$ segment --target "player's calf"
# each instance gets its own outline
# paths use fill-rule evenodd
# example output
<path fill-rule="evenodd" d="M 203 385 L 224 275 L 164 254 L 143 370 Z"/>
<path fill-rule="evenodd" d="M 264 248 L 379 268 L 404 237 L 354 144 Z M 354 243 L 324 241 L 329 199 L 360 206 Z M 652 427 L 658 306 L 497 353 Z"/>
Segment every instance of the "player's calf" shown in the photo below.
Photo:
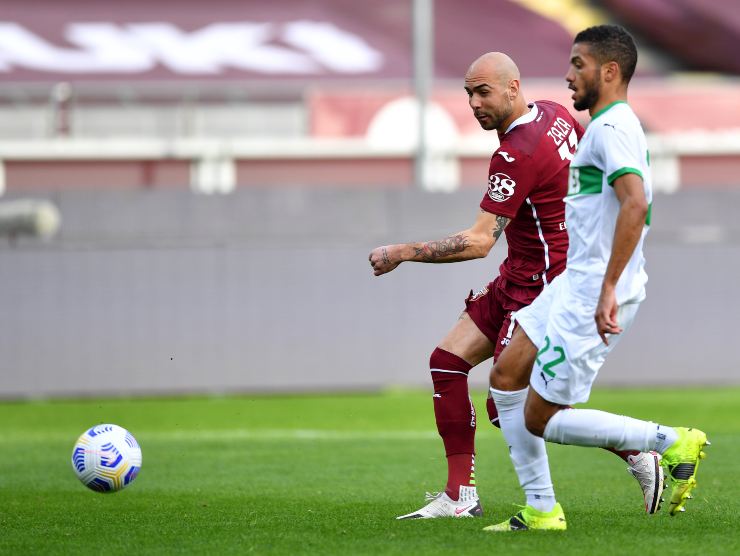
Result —
<path fill-rule="evenodd" d="M 476 412 L 469 395 L 468 384 L 468 372 L 472 366 L 461 358 L 437 347 L 430 358 L 431 375 L 434 385 L 434 412 L 438 431 L 443 441 L 448 462 L 448 478 L 445 492 L 452 501 L 459 500 L 459 490 L 462 486 L 475 487 L 474 452 L 474 441 L 476 426 Z"/>

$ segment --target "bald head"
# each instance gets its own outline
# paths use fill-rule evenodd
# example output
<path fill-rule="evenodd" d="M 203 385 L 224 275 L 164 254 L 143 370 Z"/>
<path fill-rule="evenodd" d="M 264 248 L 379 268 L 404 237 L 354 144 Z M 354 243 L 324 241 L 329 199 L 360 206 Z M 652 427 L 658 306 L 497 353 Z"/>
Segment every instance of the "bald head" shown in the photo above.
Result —
<path fill-rule="evenodd" d="M 481 56 L 472 63 L 465 76 L 465 89 L 468 94 L 469 102 L 476 118 L 483 129 L 490 130 L 496 129 L 500 134 L 504 134 L 510 123 L 529 110 L 526 101 L 520 91 L 520 73 L 514 61 L 504 53 L 498 52 L 490 52 Z"/>
<path fill-rule="evenodd" d="M 492 81 L 505 86 L 511 80 L 520 80 L 520 76 L 519 69 L 511 58 L 506 54 L 499 52 L 489 52 L 481 56 L 472 63 L 466 74 L 466 80 L 471 79 L 481 78 Z"/>

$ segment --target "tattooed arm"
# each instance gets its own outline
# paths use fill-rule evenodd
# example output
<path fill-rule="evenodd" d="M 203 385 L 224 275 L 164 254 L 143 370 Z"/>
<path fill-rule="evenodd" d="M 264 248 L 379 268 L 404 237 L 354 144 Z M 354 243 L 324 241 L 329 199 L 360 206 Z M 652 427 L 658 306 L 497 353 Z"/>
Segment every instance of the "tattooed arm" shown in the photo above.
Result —
<path fill-rule="evenodd" d="M 440 240 L 424 242 L 389 245 L 376 248 L 370 253 L 369 260 L 376 276 L 382 275 L 395 269 L 401 262 L 408 261 L 435 263 L 442 263 L 455 262 L 485 257 L 499 238 L 510 219 L 481 210 L 475 223 L 471 228 Z"/>

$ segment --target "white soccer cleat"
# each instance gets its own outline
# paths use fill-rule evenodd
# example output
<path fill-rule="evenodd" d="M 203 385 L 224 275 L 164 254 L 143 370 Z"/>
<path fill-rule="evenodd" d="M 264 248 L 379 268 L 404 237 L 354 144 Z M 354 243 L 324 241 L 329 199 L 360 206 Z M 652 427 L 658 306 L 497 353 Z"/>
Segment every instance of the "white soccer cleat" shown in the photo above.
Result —
<path fill-rule="evenodd" d="M 635 456 L 630 455 L 626 458 L 629 465 L 628 470 L 637 480 L 643 493 L 644 499 L 645 509 L 648 514 L 653 514 L 658 511 L 663 500 L 661 496 L 665 487 L 664 480 L 664 471 L 661 465 L 661 455 L 653 450 L 649 452 L 642 452 Z"/>
<path fill-rule="evenodd" d="M 461 486 L 459 500 L 457 501 L 452 500 L 446 493 L 426 493 L 426 499 L 430 502 L 417 511 L 404 515 L 398 516 L 397 520 L 406 519 L 423 519 L 447 517 L 459 518 L 466 517 L 478 517 L 482 516 L 482 509 L 478 495 L 475 487 L 471 487 Z"/>

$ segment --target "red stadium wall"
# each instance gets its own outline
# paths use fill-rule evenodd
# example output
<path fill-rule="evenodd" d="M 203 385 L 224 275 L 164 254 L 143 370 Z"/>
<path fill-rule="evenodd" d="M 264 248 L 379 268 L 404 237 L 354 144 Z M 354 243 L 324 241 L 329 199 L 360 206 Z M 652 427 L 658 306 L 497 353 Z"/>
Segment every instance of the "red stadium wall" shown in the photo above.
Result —
<path fill-rule="evenodd" d="M 188 188 L 190 183 L 190 163 L 185 161 L 118 161 L 77 160 L 73 161 L 13 161 L 4 163 L 6 188 L 8 192 L 48 191 L 85 188 L 105 189 Z M 290 160 L 236 160 L 236 186 L 241 187 L 257 187 L 362 188 L 400 189 L 412 187 L 414 162 L 411 158 L 341 159 L 328 159 L 319 160 L 294 159 Z M 740 155 L 717 155 L 713 156 L 681 156 L 679 162 L 682 188 L 721 187 L 740 187 Z M 462 188 L 484 188 L 488 167 L 488 158 L 464 157 L 459 159 L 460 183 Z"/>
<path fill-rule="evenodd" d="M 740 155 L 715 155 L 713 156 L 688 156 L 680 158 L 681 185 L 685 188 L 700 188 L 708 185 L 715 186 L 740 188 Z"/>
<path fill-rule="evenodd" d="M 237 186 L 290 186 L 327 187 L 365 187 L 404 188 L 413 183 L 413 161 L 405 158 L 343 159 L 330 158 L 319 160 L 253 160 L 236 162 Z"/>
<path fill-rule="evenodd" d="M 132 161 L 80 160 L 69 161 L 63 160 L 37 160 L 35 161 L 8 161 L 4 162 L 6 185 L 10 191 L 39 189 L 48 190 L 71 188 L 96 188 L 100 189 L 113 188 L 186 187 L 190 181 L 190 165 L 189 161 L 173 160 L 160 160 Z"/>

